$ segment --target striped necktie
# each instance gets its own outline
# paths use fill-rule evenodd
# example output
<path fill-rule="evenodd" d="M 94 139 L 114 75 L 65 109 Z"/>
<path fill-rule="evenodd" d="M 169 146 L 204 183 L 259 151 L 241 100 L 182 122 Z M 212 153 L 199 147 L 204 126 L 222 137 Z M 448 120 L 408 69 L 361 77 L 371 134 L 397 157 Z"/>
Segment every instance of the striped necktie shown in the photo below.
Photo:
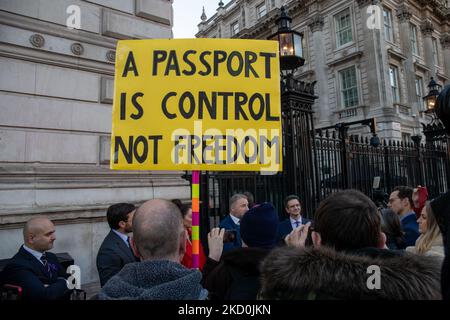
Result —
<path fill-rule="evenodd" d="M 46 257 L 46 253 L 44 252 L 41 257 L 40 259 L 42 262 L 43 263 L 44 267 L 47 271 L 51 278 L 52 274 L 51 269 L 49 265 Z"/>

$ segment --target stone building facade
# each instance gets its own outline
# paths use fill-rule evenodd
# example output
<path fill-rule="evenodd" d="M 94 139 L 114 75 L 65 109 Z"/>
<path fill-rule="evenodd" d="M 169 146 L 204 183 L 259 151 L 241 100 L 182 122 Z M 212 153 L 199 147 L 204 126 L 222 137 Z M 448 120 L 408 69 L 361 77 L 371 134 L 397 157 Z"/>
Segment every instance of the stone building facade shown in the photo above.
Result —
<path fill-rule="evenodd" d="M 421 123 L 430 122 L 429 116 L 424 114 L 425 106 L 422 97 L 428 93 L 427 86 L 432 76 L 441 85 L 450 84 L 450 0 L 378 0 L 374 1 L 368 0 L 231 0 L 226 5 L 220 0 L 217 13 L 208 19 L 203 12 L 197 37 L 248 38 L 265 39 L 278 30 L 275 21 L 279 14 L 281 5 L 285 5 L 289 16 L 293 19 L 291 28 L 303 34 L 303 54 L 307 62 L 294 73 L 297 79 L 317 82 L 315 87 L 318 98 L 314 106 L 317 129 L 343 122 L 357 121 L 368 118 L 376 118 L 379 137 L 407 140 L 413 135 L 421 134 Z M 367 133 L 368 127 L 355 127 L 354 133 Z"/>
<path fill-rule="evenodd" d="M 81 268 L 81 282 L 88 283 L 98 279 L 95 263 L 98 248 L 109 229 L 105 217 L 106 208 L 113 203 L 122 202 L 140 203 L 154 197 L 188 199 L 190 195 L 189 183 L 181 178 L 182 172 L 114 172 L 109 169 L 111 117 L 115 53 L 117 39 L 152 38 L 172 38 L 173 13 L 171 0 L 0 0 L 0 260 L 15 255 L 22 241 L 21 229 L 25 221 L 37 214 L 45 214 L 56 223 L 56 238 L 54 252 L 68 252 Z M 77 18 L 79 12 L 79 28 L 72 28 Z"/>

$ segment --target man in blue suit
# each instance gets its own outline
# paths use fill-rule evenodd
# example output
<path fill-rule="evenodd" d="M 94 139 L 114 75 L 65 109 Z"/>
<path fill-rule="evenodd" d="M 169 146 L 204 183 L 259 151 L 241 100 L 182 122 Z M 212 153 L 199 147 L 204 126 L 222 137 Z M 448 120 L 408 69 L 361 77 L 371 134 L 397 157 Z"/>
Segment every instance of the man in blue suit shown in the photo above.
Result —
<path fill-rule="evenodd" d="M 128 233 L 132 232 L 132 220 L 136 209 L 133 204 L 125 203 L 119 203 L 110 206 L 107 211 L 107 220 L 111 229 L 101 245 L 98 252 L 96 262 L 97 268 L 99 275 L 101 287 L 103 287 L 109 279 L 119 272 L 126 264 L 138 261 L 133 252 L 130 244 L 130 240 Z"/>
<path fill-rule="evenodd" d="M 53 244 L 56 238 L 54 225 L 47 217 L 35 217 L 28 221 L 23 229 L 24 243 L 20 248 L 18 252 L 9 262 L 3 271 L 1 277 L 2 284 L 12 284 L 22 287 L 22 300 L 45 300 L 68 299 L 71 292 L 68 288 L 66 280 L 68 276 L 55 255 L 47 251 L 53 248 Z"/>
<path fill-rule="evenodd" d="M 388 207 L 398 214 L 400 218 L 402 228 L 404 233 L 403 240 L 403 245 L 399 246 L 400 249 L 404 249 L 409 246 L 414 246 L 417 239 L 420 235 L 415 213 L 413 210 L 414 206 L 412 198 L 413 193 L 413 189 L 409 187 L 405 186 L 399 186 L 394 188 L 389 197 Z"/>
<path fill-rule="evenodd" d="M 293 231 L 293 229 L 297 228 L 303 224 L 310 222 L 310 219 L 302 218 L 301 211 L 301 205 L 299 197 L 295 195 L 290 195 L 285 198 L 284 205 L 285 209 L 289 216 L 289 218 L 278 224 L 278 242 L 283 245 L 285 237 Z"/>
<path fill-rule="evenodd" d="M 223 228 L 226 230 L 236 230 L 236 239 L 231 242 L 225 242 L 224 245 L 223 252 L 229 251 L 234 248 L 238 248 L 242 247 L 242 244 L 240 232 L 240 220 L 249 209 L 247 197 L 243 194 L 236 194 L 231 197 L 229 202 L 230 212 L 219 224 L 219 228 Z"/>

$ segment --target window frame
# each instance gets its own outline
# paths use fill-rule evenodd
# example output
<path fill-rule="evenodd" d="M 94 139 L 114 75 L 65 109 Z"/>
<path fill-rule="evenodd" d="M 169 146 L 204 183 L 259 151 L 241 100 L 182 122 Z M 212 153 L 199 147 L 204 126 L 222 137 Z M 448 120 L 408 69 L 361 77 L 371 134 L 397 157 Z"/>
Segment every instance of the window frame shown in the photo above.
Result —
<path fill-rule="evenodd" d="M 352 12 L 349 7 L 339 12 L 333 15 L 334 27 L 336 46 L 336 48 L 340 48 L 354 42 L 353 20 L 352 16 Z M 340 18 L 345 15 L 346 17 L 348 14 L 348 24 L 345 28 L 341 29 L 339 29 L 340 25 L 339 22 Z M 349 32 L 350 34 L 350 40 L 344 43 L 341 43 L 341 34 L 344 32 Z"/>
<path fill-rule="evenodd" d="M 398 66 L 390 64 L 389 67 L 389 79 L 392 92 L 393 102 L 394 104 L 399 103 L 401 103 L 401 94 L 399 76 L 399 70 Z M 391 74 L 392 69 L 394 71 L 393 73 L 393 77 L 392 79 Z M 392 82 L 393 78 L 395 82 L 395 87 Z"/>
<path fill-rule="evenodd" d="M 418 30 L 416 25 L 412 23 L 410 23 L 410 37 L 411 49 L 411 53 L 415 55 L 420 56 L 420 53 L 418 39 Z"/>
<path fill-rule="evenodd" d="M 383 7 L 383 20 L 384 32 L 384 36 L 385 40 L 390 42 L 395 43 L 394 23 L 392 12 L 391 8 Z M 386 21 L 386 17 L 387 15 L 387 20 L 389 21 Z M 388 22 L 388 24 L 385 23 Z M 386 37 L 389 36 L 389 38 Z M 386 16 L 384 15 L 387 14 Z"/>
<path fill-rule="evenodd" d="M 423 99 L 424 93 L 424 84 L 423 77 L 418 75 L 416 75 L 415 82 L 415 87 L 416 91 L 417 101 L 420 107 L 420 109 L 419 111 L 423 109 L 424 107 L 424 103 L 425 103 Z M 421 92 L 418 92 L 419 91 Z"/>
<path fill-rule="evenodd" d="M 263 2 L 256 6 L 256 10 L 257 20 L 261 19 L 262 18 L 267 15 L 267 6 L 265 1 L 263 1 Z M 264 7 L 264 14 L 261 14 L 260 9 L 261 8 Z"/>
<path fill-rule="evenodd" d="M 355 65 L 351 65 L 338 71 L 339 84 L 340 100 L 342 108 L 346 109 L 347 108 L 357 107 L 359 105 L 360 101 L 358 83 L 358 79 L 357 70 Z M 344 78 L 346 72 L 350 71 L 350 69 L 353 73 L 354 79 L 354 84 L 348 87 L 345 81 L 349 79 Z M 353 100 L 356 103 L 347 105 L 348 102 Z M 347 94 L 352 90 L 353 92 L 351 97 Z"/>
<path fill-rule="evenodd" d="M 435 66 L 439 66 L 440 65 L 439 52 L 438 42 L 437 38 L 433 37 L 432 38 L 432 48 L 433 58 Z"/>
<path fill-rule="evenodd" d="M 239 20 L 237 20 L 230 24 L 231 36 L 233 36 L 240 32 Z M 237 26 L 237 30 L 234 29 L 236 29 L 235 26 Z"/>

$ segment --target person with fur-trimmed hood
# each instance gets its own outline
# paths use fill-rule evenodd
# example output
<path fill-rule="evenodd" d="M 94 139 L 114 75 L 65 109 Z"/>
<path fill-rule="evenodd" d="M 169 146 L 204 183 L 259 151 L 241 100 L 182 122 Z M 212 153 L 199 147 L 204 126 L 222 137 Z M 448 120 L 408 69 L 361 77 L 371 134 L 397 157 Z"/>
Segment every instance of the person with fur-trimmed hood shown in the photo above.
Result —
<path fill-rule="evenodd" d="M 203 285 L 210 293 L 209 298 L 213 300 L 217 299 L 222 300 L 255 300 L 260 287 L 259 276 L 259 267 L 261 262 L 270 251 L 277 243 L 277 237 L 278 215 L 273 205 L 269 203 L 263 203 L 252 208 L 242 217 L 240 224 L 240 229 L 242 240 L 242 247 L 225 252 L 222 257 L 223 239 L 224 229 L 213 228 L 208 236 L 209 255 L 203 269 Z"/>
<path fill-rule="evenodd" d="M 259 297 L 263 299 L 441 299 L 439 284 L 440 264 L 432 258 L 386 249 L 386 237 L 381 230 L 381 217 L 374 203 L 362 193 L 356 190 L 346 190 L 333 194 L 320 203 L 315 215 L 315 227 L 311 234 L 314 248 L 305 248 L 305 242 L 310 224 L 304 225 L 292 231 L 286 240 L 290 247 L 277 249 L 266 257 L 261 266 L 262 283 Z M 372 287 L 370 277 L 377 270 L 381 280 Z"/>
<path fill-rule="evenodd" d="M 274 250 L 265 259 L 261 267 L 262 287 L 258 299 L 279 300 L 326 300 L 330 299 L 349 300 L 371 299 L 406 300 L 441 299 L 439 280 L 440 265 L 430 258 L 413 254 L 399 255 L 392 255 L 388 257 L 378 258 L 348 254 L 324 246 L 319 248 L 299 248 L 285 247 Z M 380 273 L 379 290 L 376 286 L 376 281 L 372 282 L 371 276 L 375 269 L 370 269 L 370 265 L 379 267 Z"/>

